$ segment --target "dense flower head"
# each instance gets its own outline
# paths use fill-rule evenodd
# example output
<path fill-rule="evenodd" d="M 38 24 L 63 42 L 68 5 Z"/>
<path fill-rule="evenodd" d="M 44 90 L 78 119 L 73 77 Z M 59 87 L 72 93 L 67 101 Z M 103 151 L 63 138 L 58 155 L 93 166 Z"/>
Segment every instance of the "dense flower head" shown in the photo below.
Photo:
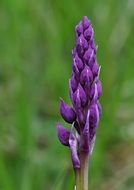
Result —
<path fill-rule="evenodd" d="M 96 130 L 99 124 L 101 113 L 101 106 L 99 102 L 99 99 L 102 94 L 102 87 L 101 82 L 99 78 L 100 71 L 100 67 L 97 62 L 96 54 L 97 50 L 94 39 L 94 31 L 91 23 L 85 15 L 81 22 L 77 25 L 75 30 L 76 32 L 76 43 L 75 47 L 72 51 L 72 56 L 73 62 L 71 79 L 69 81 L 69 86 L 70 96 L 72 103 L 72 107 L 68 105 L 61 99 L 60 110 L 62 116 L 65 121 L 72 124 L 72 127 L 70 131 L 60 125 L 62 124 L 57 124 L 58 134 L 61 143 L 70 147 L 72 155 L 72 159 L 74 168 L 80 167 L 79 155 L 79 151 L 83 151 L 91 154 L 96 137 Z"/>

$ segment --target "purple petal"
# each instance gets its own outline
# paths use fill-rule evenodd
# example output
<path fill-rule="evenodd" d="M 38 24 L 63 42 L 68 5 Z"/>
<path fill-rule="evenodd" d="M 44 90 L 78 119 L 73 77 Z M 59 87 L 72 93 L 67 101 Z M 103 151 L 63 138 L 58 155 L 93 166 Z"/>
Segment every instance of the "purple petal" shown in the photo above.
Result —
<path fill-rule="evenodd" d="M 76 62 L 73 62 L 73 70 L 75 75 L 77 79 L 79 79 L 80 73 L 77 65 Z"/>
<path fill-rule="evenodd" d="M 82 72 L 80 77 L 80 81 L 83 86 L 86 84 L 89 84 L 86 86 L 90 86 L 91 82 L 92 84 L 93 76 L 91 70 L 88 66 L 85 66 L 84 70 Z"/>
<path fill-rule="evenodd" d="M 80 36 L 83 32 L 83 26 L 81 21 L 76 27 L 76 29 L 75 29 L 78 36 Z"/>
<path fill-rule="evenodd" d="M 93 104 L 92 106 L 91 104 L 90 111 L 90 123 L 93 127 L 94 126 L 98 125 L 99 121 L 99 112 L 97 104 Z"/>
<path fill-rule="evenodd" d="M 78 84 L 77 80 L 73 74 L 70 80 L 71 89 L 74 91 L 72 92 L 76 91 L 76 90 L 78 86 Z"/>
<path fill-rule="evenodd" d="M 62 144 L 66 146 L 69 146 L 69 143 L 70 131 L 66 129 L 60 124 L 58 123 L 56 127 L 57 127 L 57 131 L 58 137 L 61 143 Z"/>
<path fill-rule="evenodd" d="M 69 89 L 70 99 L 72 100 L 72 104 L 74 100 L 74 95 L 71 83 L 71 78 L 69 81 Z"/>
<path fill-rule="evenodd" d="M 97 85 L 98 84 L 94 83 L 91 88 L 90 93 L 90 98 L 92 101 L 92 103 L 97 101 L 98 97 L 98 92 Z"/>
<path fill-rule="evenodd" d="M 90 99 L 95 102 L 98 98 L 99 100 L 99 98 L 102 94 L 102 87 L 101 82 L 99 79 L 97 82 L 93 84 L 90 90 Z"/>
<path fill-rule="evenodd" d="M 90 110 L 88 110 L 86 122 L 82 135 L 81 140 L 81 150 L 85 152 L 89 152 L 89 137 L 90 133 L 89 135 L 90 130 L 89 127 L 90 129 L 90 124 L 89 120 L 90 116 Z"/>
<path fill-rule="evenodd" d="M 84 35 L 84 36 L 88 41 L 93 38 L 94 32 L 92 27 L 89 27 L 89 28 L 85 30 Z"/>
<path fill-rule="evenodd" d="M 93 37 L 90 42 L 91 47 L 94 51 L 96 55 L 97 49 L 97 48 L 95 44 Z"/>
<path fill-rule="evenodd" d="M 71 151 L 71 154 L 73 166 L 75 168 L 80 168 L 80 160 L 79 159 L 77 149 L 78 151 L 78 144 L 77 139 L 73 133 L 72 131 L 71 131 L 69 139 L 69 143 Z"/>
<path fill-rule="evenodd" d="M 75 120 L 76 119 L 76 115 L 74 110 L 73 109 L 73 108 L 68 105 L 61 99 L 60 108 L 60 112 L 62 116 L 65 121 L 72 124 Z"/>
<path fill-rule="evenodd" d="M 76 53 L 73 59 L 73 63 L 75 63 L 79 71 L 82 71 L 83 69 L 84 65 L 82 61 Z"/>
<path fill-rule="evenodd" d="M 81 52 L 81 48 L 85 50 L 89 49 L 88 48 L 88 43 L 86 39 L 84 37 L 82 33 L 78 38 L 77 41 L 77 51 L 79 51 L 80 50 Z"/>
<path fill-rule="evenodd" d="M 81 35 L 77 38 L 76 47 L 77 52 L 80 58 L 81 57 L 82 57 L 84 53 L 84 49 L 88 49 L 88 44 L 86 40 L 84 39 L 83 35 Z"/>
<path fill-rule="evenodd" d="M 81 106 L 84 106 L 86 104 L 87 98 L 84 90 L 80 84 L 79 85 L 75 93 L 74 94 L 74 103 L 76 107 L 77 108 L 81 108 Z"/>
<path fill-rule="evenodd" d="M 102 108 L 100 103 L 99 102 L 98 100 L 97 103 L 97 104 L 99 112 L 99 117 L 101 117 L 102 113 Z"/>
<path fill-rule="evenodd" d="M 80 108 L 78 108 L 77 110 L 76 108 L 77 116 L 78 120 L 81 127 L 85 124 L 85 118 L 84 114 Z"/>
<path fill-rule="evenodd" d="M 88 18 L 86 17 L 88 16 L 84 16 L 83 18 L 83 22 L 82 20 L 84 30 L 86 30 L 91 24 Z"/>
<path fill-rule="evenodd" d="M 102 94 L 102 85 L 100 80 L 97 81 L 97 86 L 98 96 L 99 98 Z"/>
<path fill-rule="evenodd" d="M 98 76 L 99 68 L 99 66 L 96 61 L 93 65 L 92 69 L 93 75 L 94 77 Z"/>
<path fill-rule="evenodd" d="M 85 53 L 83 57 L 84 61 L 88 64 L 94 55 L 94 51 L 90 46 L 87 51 Z"/>

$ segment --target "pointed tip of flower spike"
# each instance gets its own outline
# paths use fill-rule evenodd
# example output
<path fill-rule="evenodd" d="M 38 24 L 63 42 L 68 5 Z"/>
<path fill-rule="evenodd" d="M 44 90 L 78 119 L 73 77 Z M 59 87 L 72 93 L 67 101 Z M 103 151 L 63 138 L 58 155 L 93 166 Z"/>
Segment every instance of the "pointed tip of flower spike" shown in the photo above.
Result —
<path fill-rule="evenodd" d="M 70 131 L 65 128 L 59 123 L 56 125 L 57 131 L 57 132 L 59 140 L 61 143 L 62 144 L 66 146 L 69 146 L 69 143 Z"/>
<path fill-rule="evenodd" d="M 88 18 L 87 16 L 84 16 L 82 21 L 84 30 L 86 30 L 91 24 L 91 23 Z"/>
<path fill-rule="evenodd" d="M 65 103 L 63 99 L 59 100 L 61 101 L 60 104 L 60 112 L 62 116 L 65 121 L 71 124 L 75 121 L 76 117 L 76 115 L 74 109 Z"/>

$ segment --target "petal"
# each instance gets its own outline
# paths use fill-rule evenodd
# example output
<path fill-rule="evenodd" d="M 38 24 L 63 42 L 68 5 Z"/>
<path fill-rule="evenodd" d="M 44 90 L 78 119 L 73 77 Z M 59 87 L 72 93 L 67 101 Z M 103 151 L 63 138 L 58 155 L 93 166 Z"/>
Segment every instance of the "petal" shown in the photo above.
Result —
<path fill-rule="evenodd" d="M 82 61 L 76 53 L 73 59 L 73 63 L 75 63 L 76 64 L 78 69 L 80 70 L 78 71 L 82 71 L 84 67 L 84 65 Z"/>
<path fill-rule="evenodd" d="M 97 104 L 99 113 L 99 117 L 101 117 L 102 113 L 102 108 L 100 103 L 99 102 L 98 100 Z"/>
<path fill-rule="evenodd" d="M 76 109 L 77 117 L 80 125 L 82 128 L 84 124 L 85 126 L 85 119 L 84 114 L 81 109 L 77 108 L 79 109 Z"/>
<path fill-rule="evenodd" d="M 94 148 L 94 146 L 96 139 L 96 135 L 94 135 L 94 136 L 90 143 L 90 154 L 91 156 Z"/>
<path fill-rule="evenodd" d="M 97 84 L 96 83 L 92 85 L 90 92 L 90 98 L 92 102 L 93 103 L 97 101 L 98 97 L 98 93 Z"/>
<path fill-rule="evenodd" d="M 61 143 L 62 144 L 66 146 L 69 146 L 69 143 L 70 131 L 65 128 L 59 123 L 55 126 L 57 127 L 57 131 L 58 137 Z"/>
<path fill-rule="evenodd" d="M 72 104 L 74 100 L 74 95 L 71 82 L 71 78 L 69 81 L 69 89 L 70 99 L 72 100 Z"/>
<path fill-rule="evenodd" d="M 75 106 L 77 109 L 80 108 L 86 104 L 87 99 L 86 94 L 82 86 L 81 87 L 80 83 L 75 93 L 74 94 L 74 99 L 73 97 Z"/>
<path fill-rule="evenodd" d="M 73 166 L 75 168 L 80 168 L 80 160 L 79 159 L 77 149 L 78 151 L 78 144 L 77 139 L 74 134 L 73 131 L 71 131 L 69 139 L 69 143 L 71 151 L 71 154 Z"/>
<path fill-rule="evenodd" d="M 91 70 L 88 66 L 85 66 L 84 70 L 82 72 L 80 77 L 80 81 L 83 86 L 86 84 L 86 86 L 90 86 L 91 82 L 92 84 L 93 76 Z"/>
<path fill-rule="evenodd" d="M 94 32 L 92 27 L 90 27 L 86 29 L 84 33 L 84 36 L 88 41 L 93 38 Z"/>
<path fill-rule="evenodd" d="M 98 96 L 99 98 L 102 94 L 102 85 L 100 80 L 97 81 L 97 86 Z"/>
<path fill-rule="evenodd" d="M 84 30 L 86 30 L 91 24 L 88 18 L 86 17 L 88 16 L 84 16 L 83 18 L 83 22 L 82 20 Z"/>
<path fill-rule="evenodd" d="M 90 124 L 95 127 L 98 126 L 99 120 L 99 112 L 97 104 L 92 104 L 90 108 Z"/>
<path fill-rule="evenodd" d="M 99 66 L 96 61 L 93 65 L 92 69 L 93 75 L 94 77 L 98 76 Z"/>
<path fill-rule="evenodd" d="M 89 134 L 90 130 L 89 128 L 90 128 L 89 116 L 90 118 L 90 110 L 88 110 L 86 122 L 85 126 L 82 133 L 81 140 L 81 150 L 85 152 L 89 152 L 89 140 L 90 132 Z"/>
<path fill-rule="evenodd" d="M 88 48 L 88 43 L 86 39 L 84 37 L 82 33 L 78 38 L 77 41 L 76 47 L 77 51 L 81 51 L 80 52 L 83 50 L 87 50 Z"/>
<path fill-rule="evenodd" d="M 73 74 L 70 80 L 70 84 L 73 91 L 73 92 L 76 91 L 77 87 L 78 87 L 78 83 L 76 77 L 73 75 L 75 74 Z"/>
<path fill-rule="evenodd" d="M 94 55 L 94 50 L 89 46 L 88 50 L 86 51 L 83 57 L 84 60 L 88 65 L 90 61 Z"/>
<path fill-rule="evenodd" d="M 73 123 L 75 121 L 76 117 L 75 111 L 74 111 L 72 107 L 71 107 L 64 102 L 65 101 L 61 99 L 60 108 L 60 112 L 64 120 L 69 123 Z"/>
<path fill-rule="evenodd" d="M 73 62 L 73 71 L 77 79 L 79 79 L 80 73 L 77 65 L 76 62 Z"/>
<path fill-rule="evenodd" d="M 83 26 L 81 21 L 76 27 L 75 30 L 78 36 L 80 36 L 83 32 Z"/>
<path fill-rule="evenodd" d="M 94 39 L 92 38 L 90 41 L 91 48 L 93 49 L 95 54 L 96 54 L 97 50 L 98 47 L 96 47 Z"/>

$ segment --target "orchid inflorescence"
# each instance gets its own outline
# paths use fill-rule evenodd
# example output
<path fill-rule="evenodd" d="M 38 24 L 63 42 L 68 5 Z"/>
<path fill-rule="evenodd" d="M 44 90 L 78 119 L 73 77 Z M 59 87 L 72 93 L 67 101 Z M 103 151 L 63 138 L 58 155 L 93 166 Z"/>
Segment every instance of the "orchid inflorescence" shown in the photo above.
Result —
<path fill-rule="evenodd" d="M 69 83 L 70 97 L 73 105 L 72 107 L 66 104 L 62 98 L 61 100 L 60 107 L 60 111 L 61 115 L 66 122 L 73 125 L 70 130 L 64 128 L 59 122 L 57 125 L 58 137 L 61 143 L 69 147 L 71 152 L 72 161 L 74 169 L 81 168 L 81 164 L 80 154 L 84 153 L 90 156 L 92 152 L 96 137 L 96 130 L 99 124 L 101 113 L 101 106 L 99 102 L 99 99 L 102 94 L 102 87 L 101 82 L 99 79 L 100 70 L 100 66 L 98 65 L 96 56 L 97 48 L 95 44 L 94 37 L 94 31 L 91 23 L 85 15 L 81 22 L 77 25 L 75 30 L 76 32 L 76 45 L 72 52 L 73 63 L 72 70 L 72 75 L 70 81 L 69 79 Z"/>

